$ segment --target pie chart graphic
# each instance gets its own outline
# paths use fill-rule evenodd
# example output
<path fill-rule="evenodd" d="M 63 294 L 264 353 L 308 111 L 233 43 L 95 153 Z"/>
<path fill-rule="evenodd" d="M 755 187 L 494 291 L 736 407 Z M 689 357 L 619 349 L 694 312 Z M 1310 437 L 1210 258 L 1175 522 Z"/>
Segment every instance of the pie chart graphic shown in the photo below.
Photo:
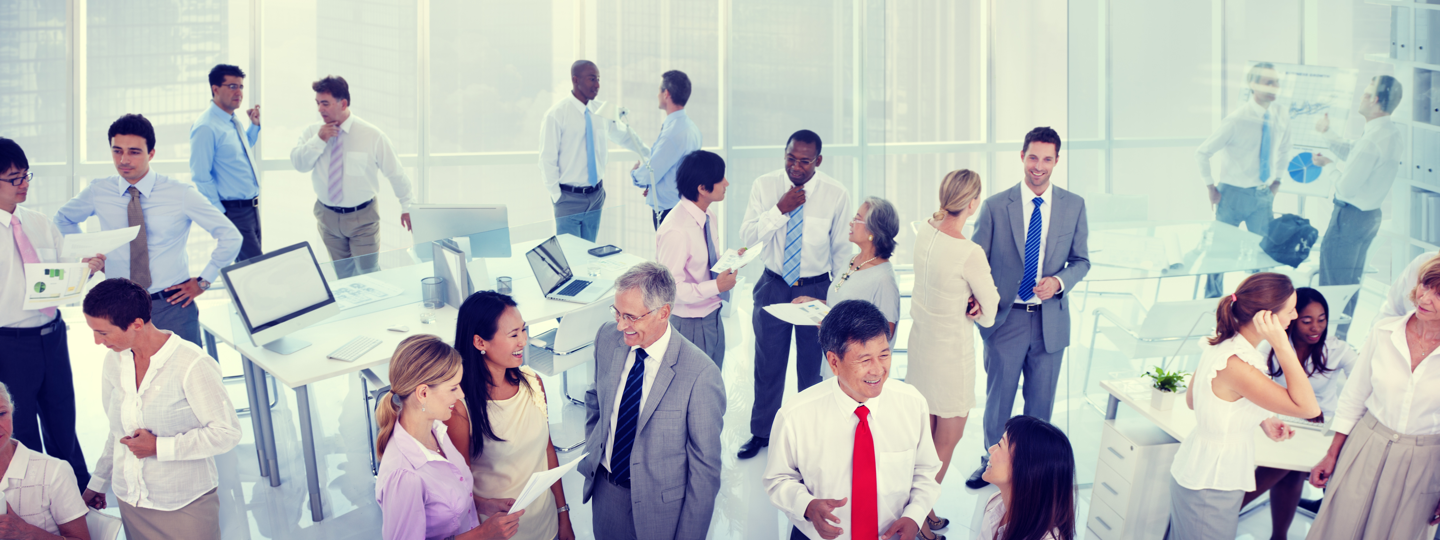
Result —
<path fill-rule="evenodd" d="M 1288 165 L 1288 173 L 1291 178 L 1299 183 L 1305 184 L 1312 183 L 1321 176 L 1322 171 L 1322 167 L 1313 163 L 1313 155 L 1309 152 L 1302 152 L 1293 158 Z"/>

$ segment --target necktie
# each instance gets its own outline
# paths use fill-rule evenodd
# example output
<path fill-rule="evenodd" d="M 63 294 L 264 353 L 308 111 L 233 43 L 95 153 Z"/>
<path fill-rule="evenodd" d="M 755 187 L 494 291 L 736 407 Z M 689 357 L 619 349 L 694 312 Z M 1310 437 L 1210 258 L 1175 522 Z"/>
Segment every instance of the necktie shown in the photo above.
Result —
<path fill-rule="evenodd" d="M 1040 246 L 1042 227 L 1041 206 L 1044 198 L 1036 197 L 1032 200 L 1034 205 L 1026 235 L 1024 271 L 1023 277 L 1019 287 L 1018 295 L 1023 300 L 1028 301 L 1034 296 L 1033 289 L 1036 285 L 1040 251 Z"/>
<path fill-rule="evenodd" d="M 342 203 L 344 194 L 343 178 L 344 172 L 343 157 L 344 159 L 343 140 L 344 132 L 337 132 L 333 139 L 330 151 L 330 159 L 328 193 L 331 204 L 338 205 Z"/>
<path fill-rule="evenodd" d="M 147 230 L 141 205 L 141 194 L 135 186 L 130 186 L 127 191 L 131 197 L 127 210 L 129 226 L 140 226 L 139 231 L 135 239 L 130 242 L 130 280 L 143 288 L 148 290 L 152 284 L 148 249 Z"/>
<path fill-rule="evenodd" d="M 630 480 L 630 457 L 638 425 L 643 386 L 645 360 L 648 356 L 644 350 L 636 348 L 635 360 L 627 378 L 624 392 L 619 405 L 619 410 L 615 420 L 615 437 L 611 461 L 612 477 L 622 484 Z"/>
<path fill-rule="evenodd" d="M 703 228 L 703 232 L 707 249 L 707 268 L 713 268 L 718 259 L 715 244 L 714 246 L 710 225 L 710 216 L 707 214 L 705 223 Z M 725 291 L 718 294 L 722 301 L 729 301 L 730 297 L 730 291 Z M 719 274 L 715 272 L 711 271 L 709 276 L 713 281 Z"/>
<path fill-rule="evenodd" d="M 17 215 L 11 214 L 10 225 L 15 244 L 19 252 L 23 264 L 37 264 L 42 262 L 39 258 L 37 253 L 23 229 L 21 223 Z M 56 313 L 56 308 L 43 308 L 41 311 L 48 316 L 54 316 Z"/>
<path fill-rule="evenodd" d="M 879 537 L 878 522 L 878 493 L 876 471 L 876 460 L 874 442 L 868 421 L 869 412 L 867 406 L 861 405 L 854 412 L 860 418 L 855 433 L 852 462 L 851 531 L 850 537 L 854 539 L 871 539 Z"/>
<path fill-rule="evenodd" d="M 804 203 L 791 212 L 787 225 L 785 238 L 784 261 L 782 266 L 784 279 L 786 283 L 793 286 L 800 277 L 801 256 L 802 248 L 802 236 L 804 216 Z"/>
<path fill-rule="evenodd" d="M 239 120 L 232 115 L 232 123 L 239 138 L 244 153 L 251 166 L 252 171 L 252 175 L 258 185 L 258 168 L 255 164 L 252 150 Z"/>
<path fill-rule="evenodd" d="M 1271 156 L 1270 115 L 1268 109 L 1263 118 L 1261 130 L 1259 180 L 1263 186 L 1270 178 Z"/>
<path fill-rule="evenodd" d="M 598 170 L 596 158 L 596 151 L 594 141 L 592 119 L 590 111 L 586 108 L 584 113 L 585 121 L 585 138 L 588 169 L 588 184 L 594 187 L 598 182 Z"/>

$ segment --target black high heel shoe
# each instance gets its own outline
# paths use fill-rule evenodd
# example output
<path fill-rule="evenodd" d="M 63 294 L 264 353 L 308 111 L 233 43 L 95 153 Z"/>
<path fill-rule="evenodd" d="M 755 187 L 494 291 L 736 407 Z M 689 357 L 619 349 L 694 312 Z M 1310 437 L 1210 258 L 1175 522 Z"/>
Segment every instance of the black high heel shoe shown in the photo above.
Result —
<path fill-rule="evenodd" d="M 947 528 L 950 522 L 951 521 L 945 518 L 939 518 L 938 516 L 933 520 L 928 517 L 926 519 L 926 526 L 932 531 L 939 531 Z"/>

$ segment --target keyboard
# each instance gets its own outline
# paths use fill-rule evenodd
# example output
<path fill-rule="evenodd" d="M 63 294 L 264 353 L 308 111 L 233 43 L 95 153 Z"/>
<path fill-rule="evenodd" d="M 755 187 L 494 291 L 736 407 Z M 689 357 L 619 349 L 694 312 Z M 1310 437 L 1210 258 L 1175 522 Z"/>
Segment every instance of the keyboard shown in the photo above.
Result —
<path fill-rule="evenodd" d="M 579 280 L 572 280 L 571 282 L 556 294 L 560 296 L 573 296 L 577 294 L 586 287 L 590 285 L 591 281 Z"/>
<path fill-rule="evenodd" d="M 1279 415 L 1279 419 L 1286 423 L 1290 427 L 1298 429 L 1305 429 L 1325 432 L 1328 428 L 1328 422 L 1324 423 L 1312 422 L 1308 420 L 1290 416 L 1283 415 Z"/>
<path fill-rule="evenodd" d="M 349 362 L 353 362 L 359 359 L 363 355 L 382 343 L 380 339 L 364 336 L 357 336 L 349 342 L 327 355 L 327 358 Z"/>

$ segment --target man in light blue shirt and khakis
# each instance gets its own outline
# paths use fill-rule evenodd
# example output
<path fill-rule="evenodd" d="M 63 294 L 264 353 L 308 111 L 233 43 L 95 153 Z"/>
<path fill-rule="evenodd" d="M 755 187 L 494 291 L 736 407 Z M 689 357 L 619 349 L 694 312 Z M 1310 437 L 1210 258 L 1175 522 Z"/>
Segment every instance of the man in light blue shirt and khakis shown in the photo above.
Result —
<path fill-rule="evenodd" d="M 211 103 L 193 124 L 190 133 L 190 166 L 193 182 L 202 195 L 235 225 L 243 239 L 238 261 L 262 255 L 259 207 L 258 161 L 253 154 L 261 130 L 258 104 L 246 111 L 251 125 L 246 129 L 235 115 L 243 99 L 245 73 L 235 65 L 218 64 L 209 72 L 209 82 L 212 95 Z"/>
<path fill-rule="evenodd" d="M 681 161 L 689 154 L 700 149 L 702 145 L 702 137 L 698 128 L 684 111 L 691 93 L 691 83 L 686 74 L 677 70 L 664 72 L 659 93 L 659 107 L 667 114 L 656 142 L 650 152 L 648 168 L 643 162 L 638 162 L 632 168 L 631 175 L 634 185 L 645 189 L 646 204 L 653 209 L 654 225 L 657 230 L 668 214 L 679 202 L 679 195 L 676 179 Z"/>

